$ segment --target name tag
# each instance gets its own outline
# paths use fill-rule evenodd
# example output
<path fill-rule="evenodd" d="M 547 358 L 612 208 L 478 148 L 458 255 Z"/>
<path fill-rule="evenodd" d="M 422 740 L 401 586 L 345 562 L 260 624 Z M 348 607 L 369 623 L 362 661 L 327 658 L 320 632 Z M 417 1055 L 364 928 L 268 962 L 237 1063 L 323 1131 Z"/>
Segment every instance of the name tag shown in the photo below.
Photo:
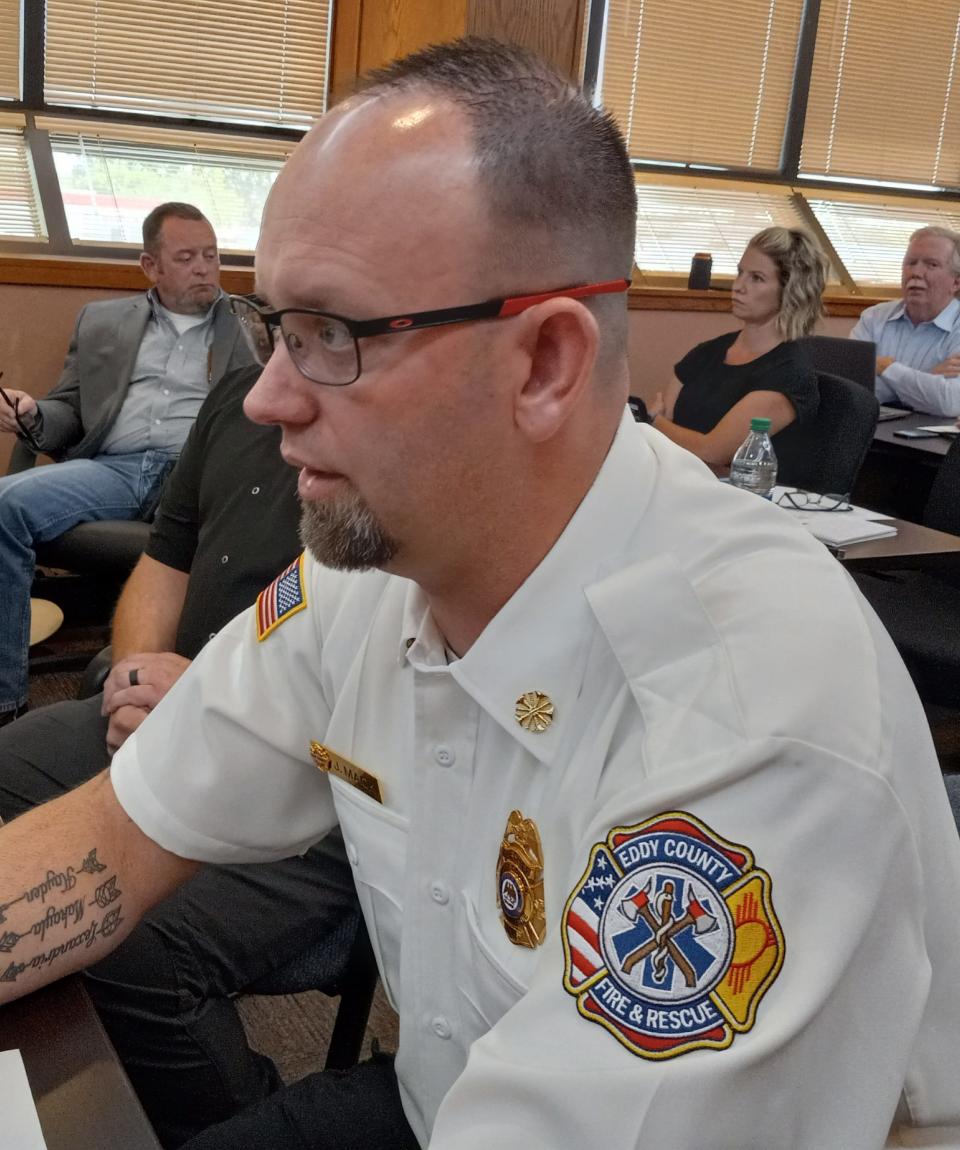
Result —
<path fill-rule="evenodd" d="M 378 803 L 383 802 L 380 780 L 373 774 L 344 758 L 316 741 L 311 741 L 310 746 L 311 757 L 318 768 L 336 776 L 346 783 L 356 788 Z"/>

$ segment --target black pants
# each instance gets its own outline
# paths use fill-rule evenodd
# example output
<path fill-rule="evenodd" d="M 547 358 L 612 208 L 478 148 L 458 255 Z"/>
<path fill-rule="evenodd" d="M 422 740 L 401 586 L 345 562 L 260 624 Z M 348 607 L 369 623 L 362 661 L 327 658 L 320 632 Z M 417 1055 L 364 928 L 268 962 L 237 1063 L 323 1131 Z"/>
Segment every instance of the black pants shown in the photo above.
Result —
<path fill-rule="evenodd" d="M 250 1050 L 232 998 L 333 932 L 356 910 L 356 895 L 339 832 L 334 832 L 303 856 L 267 865 L 207 867 L 149 913 L 118 949 L 88 972 L 86 985 L 164 1147 L 178 1147 L 218 1123 L 196 1147 L 247 1150 L 252 1147 L 349 1148 L 350 1141 L 325 1141 L 333 1120 L 326 1111 L 331 1092 L 375 1090 L 385 1117 L 384 1131 L 398 1130 L 410 1142 L 369 1140 L 362 1123 L 357 1146 L 416 1147 L 400 1111 L 392 1063 L 381 1063 L 344 1074 L 318 1074 L 283 1091 L 273 1062 Z M 6 820 L 79 784 L 107 766 L 106 721 L 99 715 L 100 695 L 89 700 L 65 702 L 35 711 L 0 730 L 0 813 Z M 372 1121 L 377 1105 L 358 1107 Z M 227 1122 L 252 1105 L 249 1115 Z"/>

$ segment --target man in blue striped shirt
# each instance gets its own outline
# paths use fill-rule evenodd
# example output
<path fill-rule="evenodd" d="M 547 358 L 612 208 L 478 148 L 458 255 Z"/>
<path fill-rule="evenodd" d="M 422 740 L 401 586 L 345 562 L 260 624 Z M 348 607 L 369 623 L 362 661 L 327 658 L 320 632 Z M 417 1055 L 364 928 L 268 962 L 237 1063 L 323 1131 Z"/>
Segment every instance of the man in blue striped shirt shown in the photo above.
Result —
<path fill-rule="evenodd" d="M 946 228 L 930 226 L 912 233 L 902 267 L 902 298 L 865 309 L 851 333 L 851 338 L 872 341 L 877 345 L 877 398 L 882 402 L 895 401 L 916 410 L 942 416 L 960 416 L 960 303 L 955 296 L 960 287 L 960 235 Z"/>

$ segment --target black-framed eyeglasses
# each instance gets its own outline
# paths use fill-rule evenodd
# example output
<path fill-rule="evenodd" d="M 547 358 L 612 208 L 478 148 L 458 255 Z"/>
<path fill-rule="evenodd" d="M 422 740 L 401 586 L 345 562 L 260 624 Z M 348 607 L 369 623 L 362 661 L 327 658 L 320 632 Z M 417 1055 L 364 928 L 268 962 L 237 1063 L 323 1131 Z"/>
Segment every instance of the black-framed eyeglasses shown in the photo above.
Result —
<path fill-rule="evenodd" d="M 852 510 L 852 506 L 847 495 L 811 492 L 799 489 L 785 490 L 777 500 L 778 505 L 793 509 L 810 512 L 848 512 Z"/>
<path fill-rule="evenodd" d="M 25 423 L 19 413 L 19 397 L 14 399 L 2 388 L 0 388 L 0 396 L 13 411 L 14 418 L 20 431 L 30 446 L 34 451 L 41 452 L 42 448 L 30 429 Z M 0 379 L 4 373 L 0 370 Z"/>
<path fill-rule="evenodd" d="M 629 279 L 608 281 L 553 290 L 530 295 L 488 300 L 474 304 L 436 310 L 401 314 L 369 320 L 356 320 L 314 309 L 292 308 L 271 311 L 255 296 L 229 296 L 230 308 L 239 321 L 256 360 L 264 366 L 274 350 L 278 328 L 293 363 L 304 376 L 314 382 L 332 386 L 345 386 L 357 380 L 362 372 L 359 339 L 453 324 L 512 317 L 544 301 L 556 298 L 578 299 L 602 294 L 624 292 L 629 286 Z"/>

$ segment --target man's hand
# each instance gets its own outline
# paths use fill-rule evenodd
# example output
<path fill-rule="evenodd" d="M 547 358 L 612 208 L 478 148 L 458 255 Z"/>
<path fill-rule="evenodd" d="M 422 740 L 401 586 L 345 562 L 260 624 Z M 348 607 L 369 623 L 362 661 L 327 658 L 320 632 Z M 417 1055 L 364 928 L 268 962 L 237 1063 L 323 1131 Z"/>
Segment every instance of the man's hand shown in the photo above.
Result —
<path fill-rule="evenodd" d="M 894 357 L 886 356 L 878 356 L 876 362 L 876 374 L 880 375 L 895 362 Z"/>
<path fill-rule="evenodd" d="M 938 374 L 949 377 L 960 375 L 960 354 L 955 354 L 948 357 L 942 362 L 931 369 L 931 373 Z"/>
<path fill-rule="evenodd" d="M 17 411 L 24 423 L 29 428 L 33 422 L 37 409 L 37 401 L 26 392 L 8 388 L 3 388 L 12 403 L 17 404 Z M 0 431 L 17 432 L 19 428 L 14 415 L 14 408 L 4 401 L 0 399 Z"/>
<path fill-rule="evenodd" d="M 148 652 L 125 657 L 113 666 L 104 684 L 102 714 L 109 717 L 107 740 L 108 749 L 113 753 L 139 725 L 190 664 L 190 660 L 171 652 Z"/>

